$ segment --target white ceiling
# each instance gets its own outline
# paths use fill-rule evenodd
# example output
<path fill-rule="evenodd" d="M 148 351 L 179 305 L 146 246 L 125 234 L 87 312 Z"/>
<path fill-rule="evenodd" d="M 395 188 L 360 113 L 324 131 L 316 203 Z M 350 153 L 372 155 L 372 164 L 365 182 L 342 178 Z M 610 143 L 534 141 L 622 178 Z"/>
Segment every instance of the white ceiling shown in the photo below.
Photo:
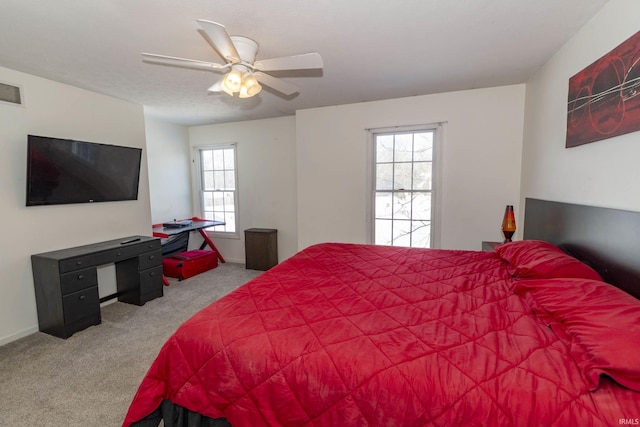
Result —
<path fill-rule="evenodd" d="M 142 104 L 151 115 L 179 124 L 194 125 L 293 115 L 299 109 L 513 84 L 523 83 L 609 0 L 1 0 L 0 5 L 0 66 L 20 71 Z M 298 95 L 286 97 L 266 88 L 256 97 L 245 99 L 207 92 L 207 88 L 220 77 L 213 72 L 151 64 L 142 61 L 141 52 L 147 52 L 214 62 L 222 60 L 199 33 L 196 20 L 200 18 L 222 23 L 232 35 L 243 35 L 260 42 L 259 59 L 314 52 L 320 53 L 324 61 L 324 71 L 283 79 L 300 87 Z"/>

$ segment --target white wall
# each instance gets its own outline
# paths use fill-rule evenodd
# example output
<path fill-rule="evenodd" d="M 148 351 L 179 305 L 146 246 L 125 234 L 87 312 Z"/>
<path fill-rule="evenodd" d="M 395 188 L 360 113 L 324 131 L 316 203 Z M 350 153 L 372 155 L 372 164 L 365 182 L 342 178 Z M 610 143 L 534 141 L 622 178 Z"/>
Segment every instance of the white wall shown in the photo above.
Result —
<path fill-rule="evenodd" d="M 30 258 L 32 254 L 138 234 L 149 235 L 151 224 L 143 110 L 141 106 L 0 67 L 0 82 L 23 86 L 25 107 L 0 104 L 0 217 L 4 221 L 0 249 L 0 316 L 0 345 L 37 331 L 37 317 Z M 138 201 L 131 201 L 69 205 L 25 207 L 27 134 L 32 134 L 143 148 L 141 175 Z"/>
<path fill-rule="evenodd" d="M 640 133 L 636 132 L 568 149 L 565 148 L 568 84 L 568 79 L 613 49 L 640 29 L 640 3 L 636 0 L 612 0 L 563 47 L 527 84 L 521 198 L 529 197 L 640 211 L 640 168 L 637 163 L 640 158 Z"/>
<path fill-rule="evenodd" d="M 366 243 L 368 234 L 366 217 L 367 173 L 367 129 L 385 127 L 445 122 L 440 157 L 441 237 L 440 248 L 480 249 L 482 240 L 498 240 L 502 238 L 499 230 L 505 205 L 514 204 L 518 210 L 525 85 L 510 86 L 457 92 L 305 110 L 297 112 L 296 126 L 298 182 L 298 249 L 323 241 L 336 241 Z"/>
<path fill-rule="evenodd" d="M 189 128 L 189 138 L 191 147 L 219 144 L 237 143 L 237 150 L 239 209 L 239 239 L 213 238 L 214 242 L 226 261 L 244 263 L 244 230 L 248 228 L 277 228 L 279 262 L 297 252 L 295 125 L 295 117 L 279 118 L 195 127 Z M 194 214 L 200 215 L 198 195 L 194 190 Z M 195 189 L 195 168 L 193 168 L 193 185 Z"/>
<path fill-rule="evenodd" d="M 190 166 L 190 153 L 188 139 L 188 131 L 186 127 L 168 123 L 145 116 L 145 122 L 149 171 L 151 214 L 152 223 L 156 224 L 178 219 L 185 219 L 194 216 L 192 212 L 192 199 L 190 181 L 191 177 Z"/>

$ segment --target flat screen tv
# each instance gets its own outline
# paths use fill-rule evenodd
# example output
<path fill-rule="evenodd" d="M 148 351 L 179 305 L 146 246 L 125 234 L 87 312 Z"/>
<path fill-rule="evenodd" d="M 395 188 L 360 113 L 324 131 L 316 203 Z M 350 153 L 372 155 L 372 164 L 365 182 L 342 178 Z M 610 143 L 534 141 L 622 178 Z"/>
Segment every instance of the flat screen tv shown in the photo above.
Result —
<path fill-rule="evenodd" d="M 142 149 L 81 141 L 28 135 L 26 206 L 117 201 L 137 199 Z"/>

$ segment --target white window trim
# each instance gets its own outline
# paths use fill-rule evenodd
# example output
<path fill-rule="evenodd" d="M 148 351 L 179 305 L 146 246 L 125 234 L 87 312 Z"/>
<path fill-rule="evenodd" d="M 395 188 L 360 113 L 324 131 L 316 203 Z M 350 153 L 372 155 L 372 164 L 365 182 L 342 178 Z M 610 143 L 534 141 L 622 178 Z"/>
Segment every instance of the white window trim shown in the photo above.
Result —
<path fill-rule="evenodd" d="M 375 230 L 373 218 L 375 210 L 375 183 L 374 179 L 375 175 L 375 134 L 390 133 L 410 132 L 422 130 L 429 131 L 434 131 L 432 173 L 432 212 L 431 235 L 431 248 L 441 248 L 441 227 L 442 191 L 442 181 L 441 177 L 442 161 L 442 149 L 441 149 L 446 121 L 428 124 L 418 125 L 412 125 L 365 129 L 366 133 L 366 158 L 367 163 L 366 172 L 366 181 L 367 185 L 366 200 L 366 216 L 365 220 L 367 232 L 366 238 L 367 243 L 374 244 L 374 230 Z"/>
<path fill-rule="evenodd" d="M 202 160 L 200 154 L 201 150 L 214 149 L 234 148 L 235 194 L 235 210 L 236 208 L 235 217 L 236 221 L 235 228 L 236 232 L 223 232 L 204 229 L 210 237 L 232 239 L 240 239 L 239 225 L 240 223 L 239 202 L 238 161 L 238 156 L 237 143 L 222 143 L 220 144 L 212 144 L 193 146 L 194 160 L 196 172 L 196 190 L 197 206 L 199 210 L 199 216 L 204 218 L 204 210 L 202 193 L 203 191 L 203 186 Z"/>

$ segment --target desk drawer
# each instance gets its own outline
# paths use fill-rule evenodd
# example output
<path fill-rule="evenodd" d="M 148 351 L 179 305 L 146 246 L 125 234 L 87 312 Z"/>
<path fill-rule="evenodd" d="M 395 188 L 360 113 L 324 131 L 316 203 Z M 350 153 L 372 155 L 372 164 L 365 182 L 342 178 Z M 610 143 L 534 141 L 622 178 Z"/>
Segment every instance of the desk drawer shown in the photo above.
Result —
<path fill-rule="evenodd" d="M 133 249 L 134 247 L 138 253 L 147 252 L 153 251 L 162 249 L 161 248 L 161 241 L 158 237 L 158 239 L 151 240 L 140 243 L 138 243 L 134 245 L 132 245 Z"/>
<path fill-rule="evenodd" d="M 95 265 L 95 258 L 94 253 L 90 255 L 82 256 L 61 260 L 59 263 L 59 267 L 60 273 L 64 273 L 72 271 L 81 269 Z"/>
<path fill-rule="evenodd" d="M 163 270 L 161 265 L 154 268 L 144 271 L 140 273 L 140 294 L 142 295 L 154 293 L 163 288 L 164 284 L 162 278 Z"/>
<path fill-rule="evenodd" d="M 137 247 L 133 246 L 122 246 L 121 248 L 113 249 L 102 252 L 96 254 L 96 264 L 100 265 L 118 262 L 122 260 L 134 257 L 141 252 Z"/>
<path fill-rule="evenodd" d="M 100 306 L 98 288 L 99 287 L 95 286 L 80 291 L 69 294 L 63 297 L 63 307 L 65 324 L 74 322 L 82 318 L 94 315 L 100 312 Z"/>
<path fill-rule="evenodd" d="M 162 254 L 161 250 L 155 250 L 157 251 L 149 252 L 145 253 L 139 256 L 139 271 L 143 271 L 153 267 L 160 266 L 162 265 Z"/>
<path fill-rule="evenodd" d="M 88 287 L 97 285 L 97 271 L 96 267 L 92 267 L 82 270 L 78 270 L 68 273 L 60 275 L 61 290 L 63 295 L 64 295 L 84 289 Z"/>

